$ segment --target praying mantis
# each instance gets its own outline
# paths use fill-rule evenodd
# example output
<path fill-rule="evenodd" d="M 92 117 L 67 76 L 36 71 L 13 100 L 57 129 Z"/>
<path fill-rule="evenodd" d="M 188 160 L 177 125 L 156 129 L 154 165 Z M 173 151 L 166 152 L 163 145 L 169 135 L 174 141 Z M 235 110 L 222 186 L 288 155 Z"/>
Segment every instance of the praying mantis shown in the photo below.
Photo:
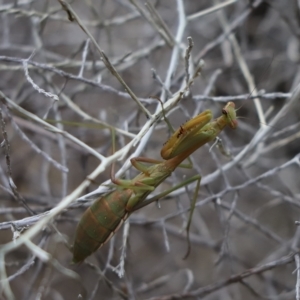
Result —
<path fill-rule="evenodd" d="M 131 158 L 131 164 L 141 173 L 131 180 L 116 179 L 112 171 L 111 180 L 116 186 L 115 190 L 99 198 L 86 210 L 77 226 L 73 248 L 73 263 L 78 263 L 83 261 L 103 245 L 108 242 L 132 212 L 145 206 L 155 201 L 171 192 L 171 189 L 158 195 L 151 199 L 146 200 L 147 196 L 159 185 L 187 158 L 195 151 L 205 144 L 215 139 L 218 135 L 227 125 L 233 129 L 237 128 L 237 122 L 235 106 L 234 102 L 228 102 L 222 110 L 222 115 L 218 118 L 212 121 L 212 112 L 209 110 L 204 111 L 181 126 L 176 130 L 164 145 L 161 151 L 161 157 L 165 160 L 161 161 L 148 158 L 140 157 Z M 200 184 L 201 177 L 197 176 L 198 184 Z M 193 207 L 191 207 L 190 220 L 193 211 Z M 187 234 L 189 234 L 189 223 L 187 226 Z M 145 165 L 144 163 L 150 163 L 150 166 Z"/>

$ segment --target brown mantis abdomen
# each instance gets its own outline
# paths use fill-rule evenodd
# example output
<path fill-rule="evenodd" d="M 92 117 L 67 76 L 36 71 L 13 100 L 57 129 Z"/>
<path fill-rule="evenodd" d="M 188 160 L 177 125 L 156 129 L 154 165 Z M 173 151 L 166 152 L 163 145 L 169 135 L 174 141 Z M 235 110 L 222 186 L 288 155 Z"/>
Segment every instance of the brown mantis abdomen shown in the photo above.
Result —
<path fill-rule="evenodd" d="M 76 263 L 83 261 L 86 257 L 90 255 L 107 242 L 115 233 L 127 218 L 130 212 L 126 210 L 126 207 L 128 200 L 132 194 L 132 190 L 127 189 L 120 191 L 117 190 L 105 196 L 98 199 L 86 210 L 77 226 L 76 237 L 73 248 L 73 262 Z"/>

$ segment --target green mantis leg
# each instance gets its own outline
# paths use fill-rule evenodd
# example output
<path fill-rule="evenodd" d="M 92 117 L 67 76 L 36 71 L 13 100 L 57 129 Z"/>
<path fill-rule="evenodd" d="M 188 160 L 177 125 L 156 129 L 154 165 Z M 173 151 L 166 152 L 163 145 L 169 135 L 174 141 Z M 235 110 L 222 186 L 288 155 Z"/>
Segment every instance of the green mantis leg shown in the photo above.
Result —
<path fill-rule="evenodd" d="M 131 164 L 139 171 L 145 174 L 147 174 L 148 166 L 147 166 L 142 163 L 139 162 L 141 162 L 153 164 L 157 164 L 162 163 L 162 161 L 149 158 L 143 157 L 135 157 L 131 159 Z"/>
<path fill-rule="evenodd" d="M 191 245 L 189 232 L 193 214 L 195 209 L 196 203 L 197 198 L 200 187 L 201 177 L 200 175 L 196 175 L 186 180 L 185 180 L 179 184 L 153 197 L 144 201 L 135 207 L 134 207 L 133 211 L 137 210 L 150 204 L 164 197 L 174 191 L 193 182 L 197 181 L 196 187 L 191 204 L 189 216 L 187 226 L 186 225 L 187 240 L 188 248 L 186 253 L 183 259 L 185 259 L 189 256 L 191 248 Z"/>
<path fill-rule="evenodd" d="M 135 182 L 135 183 L 131 180 L 129 180 L 119 179 L 115 177 L 115 171 L 114 166 L 115 168 L 115 164 L 113 161 L 111 168 L 111 181 L 115 184 L 124 188 L 132 189 L 135 190 L 148 191 L 152 191 L 156 188 L 155 187 L 139 182 Z M 137 158 L 132 158 L 131 161 L 132 165 L 138 170 L 146 174 L 147 174 L 147 167 L 142 164 L 138 163 L 138 161 L 143 161 L 145 162 L 157 164 L 161 162 L 161 161 L 145 158 L 139 157 L 135 157 Z M 115 151 L 115 131 L 113 130 L 111 132 L 112 138 L 112 142 L 113 154 Z"/>
<path fill-rule="evenodd" d="M 111 172 L 111 181 L 115 184 L 124 188 L 143 191 L 152 191 L 156 188 L 155 187 L 138 181 L 134 182 L 131 180 L 118 179 L 115 177 L 114 170 L 114 165 L 112 165 Z M 147 171 L 148 167 L 143 164 L 140 163 L 140 161 L 155 164 L 161 163 L 161 161 L 140 157 L 135 157 L 137 158 L 132 158 L 131 161 L 132 165 L 139 171 L 145 174 L 150 176 Z"/>

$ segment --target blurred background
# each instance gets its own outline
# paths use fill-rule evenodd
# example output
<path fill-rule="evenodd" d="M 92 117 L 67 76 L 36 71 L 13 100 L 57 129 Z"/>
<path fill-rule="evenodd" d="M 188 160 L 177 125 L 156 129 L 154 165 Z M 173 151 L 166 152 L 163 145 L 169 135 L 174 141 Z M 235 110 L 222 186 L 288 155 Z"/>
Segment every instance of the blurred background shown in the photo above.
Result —
<path fill-rule="evenodd" d="M 64 1 L 2 0 L 0 4 L 0 120 L 1 124 L 0 199 L 0 253 L 1 299 L 277 299 L 299 299 L 299 244 L 300 232 L 295 222 L 299 220 L 300 197 L 299 178 L 299 71 L 300 3 L 295 0 L 217 1 L 169 0 L 161 1 L 117 0 L 113 1 L 75 0 L 68 5 Z M 168 196 L 133 213 L 111 241 L 80 264 L 73 266 L 70 248 L 74 241 L 76 226 L 85 210 L 107 190 L 112 162 L 119 177 L 133 179 L 138 173 L 127 160 L 131 155 L 160 159 L 160 149 L 171 134 L 162 116 L 161 104 L 153 96 L 166 103 L 165 112 L 174 129 L 206 109 L 211 109 L 215 117 L 219 117 L 226 102 L 233 101 L 238 109 L 238 127 L 235 131 L 228 127 L 221 134 L 223 149 L 208 143 L 190 156 L 194 167 L 189 170 L 178 168 L 154 193 L 161 192 L 196 174 L 203 176 L 190 229 L 191 254 L 183 260 L 187 247 L 185 230 L 195 189 L 195 184 L 183 186 Z M 138 99 L 134 101 L 120 82 L 104 64 L 99 51 L 99 46 Z M 183 91 L 188 76 L 192 78 L 196 71 L 196 76 L 180 101 L 175 101 L 179 91 Z M 115 131 L 116 152 L 113 156 L 112 137 Z"/>

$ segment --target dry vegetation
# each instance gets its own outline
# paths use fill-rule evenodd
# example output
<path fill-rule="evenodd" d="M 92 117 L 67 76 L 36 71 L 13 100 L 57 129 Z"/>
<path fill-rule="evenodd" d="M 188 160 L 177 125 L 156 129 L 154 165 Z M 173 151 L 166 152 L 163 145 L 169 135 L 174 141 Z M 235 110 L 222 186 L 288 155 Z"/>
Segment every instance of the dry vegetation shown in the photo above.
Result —
<path fill-rule="evenodd" d="M 1 197 L 0 216 L 0 261 L 1 299 L 222 299 L 299 299 L 300 271 L 299 245 L 300 231 L 296 221 L 300 219 L 299 157 L 299 77 L 300 4 L 297 0 L 249 1 L 219 1 L 171 0 L 160 1 L 118 0 L 112 1 L 74 0 L 68 5 L 62 1 L 33 0 L 3 1 L 0 5 L 0 107 L 1 139 L 0 184 Z M 129 163 L 129 157 L 142 156 L 159 159 L 160 148 L 170 134 L 162 116 L 161 105 L 149 96 L 159 97 L 165 104 L 165 110 L 172 125 L 176 127 L 205 109 L 210 109 L 218 117 L 226 101 L 234 101 L 239 109 L 239 127 L 234 131 L 228 128 L 220 136 L 225 149 L 230 152 L 230 157 L 224 156 L 216 146 L 206 145 L 192 155 L 193 170 L 178 169 L 157 191 L 161 191 L 179 183 L 188 176 L 202 174 L 202 181 L 191 228 L 192 252 L 186 260 L 182 259 L 187 247 L 185 229 L 194 185 L 180 188 L 156 205 L 152 204 L 134 213 L 113 239 L 79 266 L 70 265 L 72 256 L 69 247 L 73 242 L 76 225 L 85 209 L 107 189 L 111 163 L 115 162 L 118 177 L 134 178 L 136 171 Z M 186 81 L 204 61 L 204 66 L 188 92 L 179 100 L 178 92 L 183 91 Z M 116 152 L 112 154 L 112 128 L 116 131 Z M 186 51 L 193 41 L 188 66 Z M 132 94 L 128 93 L 122 80 L 130 87 Z M 109 62 L 120 75 L 118 79 Z"/>

